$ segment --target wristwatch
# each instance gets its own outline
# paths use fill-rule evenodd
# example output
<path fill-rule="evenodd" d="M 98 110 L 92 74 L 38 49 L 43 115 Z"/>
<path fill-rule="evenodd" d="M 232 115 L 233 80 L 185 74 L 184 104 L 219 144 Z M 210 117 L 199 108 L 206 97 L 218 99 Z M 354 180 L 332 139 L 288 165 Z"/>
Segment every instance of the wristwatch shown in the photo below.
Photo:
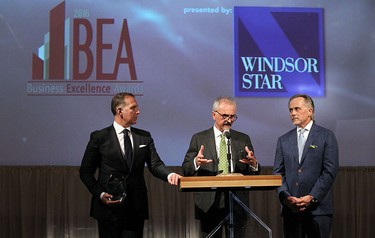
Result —
<path fill-rule="evenodd" d="M 317 199 L 313 197 L 312 196 L 312 201 L 311 199 L 310 203 L 315 204 L 317 204 L 319 202 L 318 199 Z"/>
<path fill-rule="evenodd" d="M 309 205 L 310 209 L 313 210 L 318 206 L 319 202 L 319 200 L 313 197 L 312 198 Z"/>

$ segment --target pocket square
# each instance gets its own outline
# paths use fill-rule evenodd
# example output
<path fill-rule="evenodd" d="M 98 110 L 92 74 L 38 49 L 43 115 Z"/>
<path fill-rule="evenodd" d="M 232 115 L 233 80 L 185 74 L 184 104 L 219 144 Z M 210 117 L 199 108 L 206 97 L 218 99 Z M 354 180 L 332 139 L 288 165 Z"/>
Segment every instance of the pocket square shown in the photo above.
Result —
<path fill-rule="evenodd" d="M 140 148 L 146 147 L 146 145 L 139 145 L 139 149 Z"/>

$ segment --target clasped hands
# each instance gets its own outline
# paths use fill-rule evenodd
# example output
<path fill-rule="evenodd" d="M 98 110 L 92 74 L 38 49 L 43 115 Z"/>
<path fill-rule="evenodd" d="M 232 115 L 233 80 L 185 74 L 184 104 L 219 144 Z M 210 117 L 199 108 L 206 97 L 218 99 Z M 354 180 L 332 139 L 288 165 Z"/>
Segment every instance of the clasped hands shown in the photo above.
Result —
<path fill-rule="evenodd" d="M 244 163 L 252 166 L 255 167 L 257 166 L 257 160 L 252 150 L 251 152 L 247 146 L 245 148 L 246 153 L 246 157 L 239 160 L 242 163 Z M 205 164 L 213 162 L 212 161 L 212 159 L 205 159 L 203 154 L 204 150 L 204 146 L 202 144 L 199 151 L 195 159 L 196 166 L 198 166 L 198 167 Z"/>
<path fill-rule="evenodd" d="M 292 196 L 287 197 L 284 201 L 284 204 L 288 206 L 292 211 L 293 213 L 302 212 L 308 209 L 311 205 L 311 203 L 313 198 L 311 195 L 307 195 L 299 198 Z"/>

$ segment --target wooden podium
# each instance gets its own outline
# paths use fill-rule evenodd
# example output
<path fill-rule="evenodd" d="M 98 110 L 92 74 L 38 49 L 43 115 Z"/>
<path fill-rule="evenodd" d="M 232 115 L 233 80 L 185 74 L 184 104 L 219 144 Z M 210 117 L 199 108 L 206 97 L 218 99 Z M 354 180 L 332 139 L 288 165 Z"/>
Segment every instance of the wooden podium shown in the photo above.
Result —
<path fill-rule="evenodd" d="M 272 237 L 272 230 L 234 194 L 232 191 L 241 190 L 272 190 L 282 185 L 282 179 L 280 175 L 252 175 L 230 174 L 218 176 L 202 176 L 182 177 L 179 181 L 179 188 L 181 192 L 202 191 L 211 191 L 219 189 L 222 190 L 227 190 L 229 194 L 229 213 L 224 220 L 219 223 L 218 226 L 206 237 L 208 238 L 212 237 L 226 221 L 228 224 L 228 233 L 230 238 L 234 238 L 233 221 L 233 201 L 236 201 L 245 211 L 250 216 L 251 216 L 267 230 L 270 238 Z"/>
<path fill-rule="evenodd" d="M 200 176 L 184 177 L 180 178 L 179 185 L 180 191 L 208 191 L 220 188 L 220 189 L 237 190 L 244 190 L 248 189 L 257 190 L 271 190 L 281 186 L 281 175 L 249 175 L 227 174 L 229 175 L 215 176 Z"/>

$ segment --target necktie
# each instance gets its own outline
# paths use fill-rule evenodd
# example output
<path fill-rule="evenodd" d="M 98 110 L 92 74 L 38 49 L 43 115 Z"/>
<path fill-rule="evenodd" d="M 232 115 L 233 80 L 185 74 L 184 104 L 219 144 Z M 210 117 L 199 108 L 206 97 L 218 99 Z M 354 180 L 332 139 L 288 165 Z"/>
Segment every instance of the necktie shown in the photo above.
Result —
<path fill-rule="evenodd" d="M 132 155 L 133 155 L 132 151 L 132 147 L 130 139 L 128 134 L 130 130 L 126 129 L 123 131 L 124 135 L 124 151 L 125 153 L 124 158 L 128 165 L 130 166 L 132 159 Z"/>
<path fill-rule="evenodd" d="M 306 130 L 307 129 L 303 128 L 299 130 L 298 143 L 299 160 L 299 164 L 301 161 L 301 159 L 304 147 L 306 140 L 304 133 Z"/>
<path fill-rule="evenodd" d="M 227 146 L 225 141 L 225 137 L 223 133 L 221 136 L 220 145 L 219 162 L 218 167 L 219 171 L 222 171 L 222 174 L 227 174 L 228 172 L 228 168 L 227 151 Z"/>

